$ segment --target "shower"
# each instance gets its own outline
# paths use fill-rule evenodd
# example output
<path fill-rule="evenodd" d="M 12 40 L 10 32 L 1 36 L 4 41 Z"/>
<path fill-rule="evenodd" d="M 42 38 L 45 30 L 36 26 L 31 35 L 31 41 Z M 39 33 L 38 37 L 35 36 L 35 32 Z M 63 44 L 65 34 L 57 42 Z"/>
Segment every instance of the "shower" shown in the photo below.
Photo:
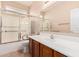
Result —
<path fill-rule="evenodd" d="M 1 32 L 0 32 L 0 35 L 1 37 L 0 37 L 0 41 L 1 43 L 8 43 L 8 42 L 21 41 L 21 40 L 25 40 L 28 39 L 28 35 L 30 35 L 30 30 L 31 30 L 31 27 L 30 26 L 31 26 L 31 24 L 30 21 L 28 20 L 28 17 L 27 17 L 25 10 L 16 9 L 14 8 L 14 9 L 12 9 L 8 7 L 8 8 L 5 8 L 5 9 L 0 9 L 1 12 L 1 15 L 0 15 L 0 30 Z M 19 10 L 19 11 L 18 11 Z M 20 12 L 19 12 L 20 11 Z"/>

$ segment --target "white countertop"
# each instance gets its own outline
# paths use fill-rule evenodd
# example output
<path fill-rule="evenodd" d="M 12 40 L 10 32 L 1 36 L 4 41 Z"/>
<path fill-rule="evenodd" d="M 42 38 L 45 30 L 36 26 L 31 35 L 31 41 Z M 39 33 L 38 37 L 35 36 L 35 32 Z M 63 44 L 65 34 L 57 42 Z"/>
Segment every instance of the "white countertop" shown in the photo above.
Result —
<path fill-rule="evenodd" d="M 79 37 L 68 36 L 64 35 L 55 34 L 54 32 L 53 36 L 54 34 L 54 39 L 51 39 L 50 36 L 52 34 L 48 33 L 42 33 L 39 35 L 28 36 L 34 40 L 38 41 L 38 42 L 43 44 L 61 53 L 67 56 L 75 57 L 79 57 Z"/>

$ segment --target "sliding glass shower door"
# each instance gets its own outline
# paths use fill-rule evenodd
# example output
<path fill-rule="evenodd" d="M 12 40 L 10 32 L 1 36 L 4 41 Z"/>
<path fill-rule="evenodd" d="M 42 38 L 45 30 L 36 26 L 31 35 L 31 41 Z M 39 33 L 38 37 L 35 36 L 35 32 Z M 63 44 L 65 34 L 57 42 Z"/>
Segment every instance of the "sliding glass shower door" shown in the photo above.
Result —
<path fill-rule="evenodd" d="M 3 11 L 2 15 L 1 13 L 0 26 L 0 42 L 2 43 L 6 43 L 11 42 L 18 41 L 22 40 L 27 39 L 27 36 L 30 35 L 31 28 L 30 27 L 31 25 L 29 24 L 31 24 L 27 17 L 28 16 L 18 14 L 18 16 L 16 13 L 8 12 L 8 14 L 5 10 L 5 12 Z"/>
<path fill-rule="evenodd" d="M 19 40 L 18 39 L 18 33 L 19 27 L 18 29 L 19 25 L 19 17 L 17 16 L 7 14 L 3 14 L 2 17 L 2 31 L 1 35 L 2 33 L 1 43 L 11 42 Z"/>

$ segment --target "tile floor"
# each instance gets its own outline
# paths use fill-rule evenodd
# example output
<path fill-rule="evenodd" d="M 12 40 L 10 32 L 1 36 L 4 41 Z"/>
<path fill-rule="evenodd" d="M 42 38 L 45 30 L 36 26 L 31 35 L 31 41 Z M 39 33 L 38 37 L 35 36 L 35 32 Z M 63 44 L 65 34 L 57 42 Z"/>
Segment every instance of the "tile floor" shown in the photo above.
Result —
<path fill-rule="evenodd" d="M 24 53 L 22 52 L 18 52 L 20 51 L 16 52 L 12 52 L 4 55 L 2 55 L 0 57 L 31 57 L 29 53 L 29 52 Z"/>

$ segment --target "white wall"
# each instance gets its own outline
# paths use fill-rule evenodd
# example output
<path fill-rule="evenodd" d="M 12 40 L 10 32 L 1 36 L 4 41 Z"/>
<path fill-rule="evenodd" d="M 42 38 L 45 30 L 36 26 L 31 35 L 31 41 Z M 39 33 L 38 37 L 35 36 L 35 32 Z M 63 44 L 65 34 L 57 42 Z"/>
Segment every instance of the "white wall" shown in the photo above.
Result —
<path fill-rule="evenodd" d="M 79 1 L 60 1 L 56 2 L 56 4 L 51 6 L 50 5 L 51 9 L 50 7 L 47 13 L 47 16 L 46 17 L 50 20 L 52 27 L 51 26 L 52 31 L 66 32 L 71 32 L 70 29 L 70 14 L 71 10 L 75 8 L 79 8 Z"/>

